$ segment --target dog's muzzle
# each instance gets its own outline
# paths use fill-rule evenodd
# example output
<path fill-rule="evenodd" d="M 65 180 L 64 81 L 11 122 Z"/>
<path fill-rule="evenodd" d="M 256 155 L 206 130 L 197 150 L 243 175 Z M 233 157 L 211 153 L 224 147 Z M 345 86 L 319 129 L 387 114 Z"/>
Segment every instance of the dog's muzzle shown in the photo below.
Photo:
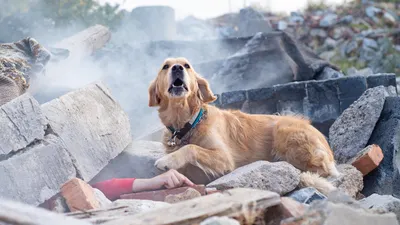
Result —
<path fill-rule="evenodd" d="M 175 65 L 171 68 L 171 72 L 170 74 L 171 78 L 171 82 L 168 92 L 174 96 L 180 96 L 188 90 L 187 86 L 184 81 L 184 75 L 185 75 L 183 66 L 179 65 Z"/>

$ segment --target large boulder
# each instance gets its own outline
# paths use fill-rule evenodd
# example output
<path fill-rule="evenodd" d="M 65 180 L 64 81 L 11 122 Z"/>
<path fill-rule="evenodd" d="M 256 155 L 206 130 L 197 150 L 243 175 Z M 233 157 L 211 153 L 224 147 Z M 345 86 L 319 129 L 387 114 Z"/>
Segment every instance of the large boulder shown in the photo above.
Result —
<path fill-rule="evenodd" d="M 277 162 L 273 163 L 265 161 L 258 161 L 242 167 L 241 167 L 222 177 L 208 184 L 207 187 L 221 190 L 233 188 L 252 188 L 266 190 L 275 192 L 281 195 L 283 195 L 295 189 L 300 182 L 300 171 L 290 164 L 286 162 Z"/>
<path fill-rule="evenodd" d="M 369 139 L 379 118 L 384 105 L 385 99 L 387 96 L 391 95 L 387 88 L 379 85 L 378 87 L 367 89 L 360 98 L 348 107 L 332 125 L 329 130 L 329 140 L 336 159 L 340 163 L 346 163 L 350 160 L 367 145 Z"/>
<path fill-rule="evenodd" d="M 400 149 L 400 143 L 399 139 L 400 135 L 400 97 L 387 97 L 382 112 L 373 132 L 367 144 L 378 144 L 381 148 L 384 156 L 379 166 L 364 177 L 364 188 L 362 192 L 364 195 L 368 196 L 374 193 L 385 195 L 393 195 L 396 197 L 400 197 L 400 175 L 399 171 L 400 167 L 399 155 Z"/>
<path fill-rule="evenodd" d="M 99 82 L 89 85 L 60 97 L 42 105 L 42 109 L 48 121 L 51 128 L 51 132 L 55 133 L 62 141 L 72 158 L 76 167 L 78 175 L 84 180 L 88 181 L 93 178 L 96 174 L 108 164 L 109 160 L 114 158 L 125 149 L 132 140 L 129 120 L 127 115 L 122 109 L 118 102 L 112 97 L 110 92 L 106 86 Z"/>

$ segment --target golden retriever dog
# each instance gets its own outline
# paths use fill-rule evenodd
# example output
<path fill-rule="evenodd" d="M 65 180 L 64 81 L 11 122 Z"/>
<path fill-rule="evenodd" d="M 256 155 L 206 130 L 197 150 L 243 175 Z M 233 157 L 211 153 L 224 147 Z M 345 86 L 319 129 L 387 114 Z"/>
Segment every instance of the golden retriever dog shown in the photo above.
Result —
<path fill-rule="evenodd" d="M 337 176 L 340 174 L 336 168 L 332 151 L 325 137 L 315 128 L 311 125 L 310 121 L 299 116 L 267 115 L 246 114 L 238 110 L 223 110 L 209 104 L 216 100 L 208 82 L 196 72 L 187 59 L 183 58 L 168 58 L 162 65 L 156 78 L 149 86 L 149 107 L 158 107 L 159 116 L 162 122 L 166 127 L 163 137 L 163 143 L 167 150 L 167 154 L 155 162 L 155 166 L 162 170 L 175 169 L 184 173 L 188 178 L 196 181 L 196 177 L 188 175 L 187 168 L 199 168 L 210 179 L 215 179 L 234 170 L 239 167 L 261 160 L 270 161 L 286 161 L 302 171 L 300 186 L 311 186 L 326 194 L 336 188 L 322 177 Z"/>

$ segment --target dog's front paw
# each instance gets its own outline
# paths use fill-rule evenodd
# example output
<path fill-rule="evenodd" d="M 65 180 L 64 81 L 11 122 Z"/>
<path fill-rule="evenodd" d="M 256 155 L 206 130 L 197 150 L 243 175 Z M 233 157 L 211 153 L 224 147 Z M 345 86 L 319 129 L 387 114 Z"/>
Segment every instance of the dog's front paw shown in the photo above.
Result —
<path fill-rule="evenodd" d="M 159 169 L 165 171 L 167 171 L 171 169 L 176 169 L 176 170 L 181 168 L 182 166 L 181 164 L 180 166 L 179 160 L 176 160 L 176 158 L 174 155 L 170 154 L 165 156 L 164 156 L 156 161 L 154 165 Z"/>

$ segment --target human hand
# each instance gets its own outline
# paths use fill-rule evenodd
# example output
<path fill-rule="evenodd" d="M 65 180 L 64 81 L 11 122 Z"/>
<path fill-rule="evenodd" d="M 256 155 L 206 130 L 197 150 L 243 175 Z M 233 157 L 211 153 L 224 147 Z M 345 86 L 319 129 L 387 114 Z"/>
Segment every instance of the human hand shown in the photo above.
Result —
<path fill-rule="evenodd" d="M 153 178 L 150 179 L 150 186 L 154 189 L 159 189 L 163 187 L 163 186 L 169 189 L 183 186 L 187 185 L 188 186 L 193 186 L 194 184 L 186 177 L 184 175 L 173 169 L 170 169 L 170 170 Z"/>

